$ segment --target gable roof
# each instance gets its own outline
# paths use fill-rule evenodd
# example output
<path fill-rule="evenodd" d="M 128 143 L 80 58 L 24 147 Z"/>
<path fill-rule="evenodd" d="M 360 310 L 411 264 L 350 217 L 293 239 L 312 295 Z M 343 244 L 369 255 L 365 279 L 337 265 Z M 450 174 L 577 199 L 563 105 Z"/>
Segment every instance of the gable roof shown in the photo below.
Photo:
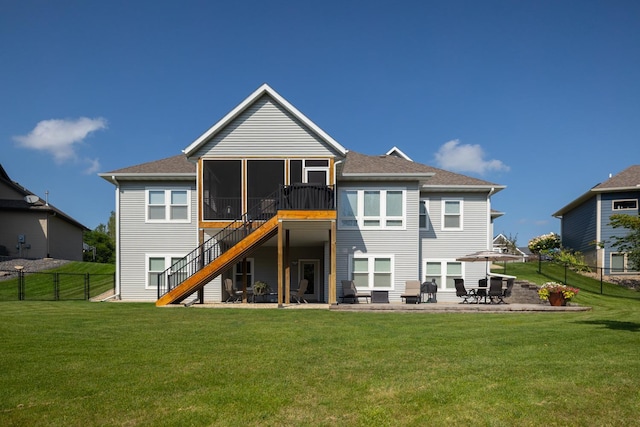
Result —
<path fill-rule="evenodd" d="M 551 216 L 559 217 L 579 206 L 599 193 L 634 191 L 640 191 L 640 165 L 632 165 L 621 172 L 611 177 L 607 180 L 596 185 L 586 192 L 553 214 Z"/>
<path fill-rule="evenodd" d="M 399 157 L 403 158 L 410 161 L 413 161 L 410 157 L 406 155 L 403 151 L 398 148 L 399 147 L 394 146 L 385 154 L 388 155 L 395 155 Z"/>
<path fill-rule="evenodd" d="M 248 108 L 260 98 L 266 94 L 276 101 L 277 103 L 320 137 L 325 142 L 332 147 L 342 155 L 346 154 L 346 149 L 331 137 L 280 95 L 268 85 L 265 83 L 256 90 L 237 106 L 183 150 L 186 156 L 190 156 L 203 145 Z"/>
<path fill-rule="evenodd" d="M 162 180 L 169 179 L 193 181 L 196 177 L 196 164 L 189 161 L 185 155 L 181 154 L 176 156 L 119 169 L 113 171 L 97 174 L 107 181 L 117 184 L 117 180 Z"/>
<path fill-rule="evenodd" d="M 88 230 L 90 229 L 73 218 L 27 189 L 23 187 L 18 183 L 10 179 L 4 168 L 0 164 L 0 185 L 8 186 L 23 197 L 20 199 L 0 199 L 0 210 L 12 210 L 38 212 L 49 212 L 53 213 L 58 217 L 67 222 L 83 230 Z M 31 196 L 35 201 L 31 203 L 27 201 L 27 196 Z"/>
<path fill-rule="evenodd" d="M 374 181 L 405 180 L 418 180 L 424 189 L 430 189 L 434 190 L 441 189 L 450 191 L 457 189 L 486 191 L 492 189 L 497 192 L 505 188 L 504 186 L 418 163 L 393 155 L 387 155 L 373 156 L 361 154 L 353 151 L 349 151 L 340 170 L 340 178 L 347 181 L 360 180 Z"/>

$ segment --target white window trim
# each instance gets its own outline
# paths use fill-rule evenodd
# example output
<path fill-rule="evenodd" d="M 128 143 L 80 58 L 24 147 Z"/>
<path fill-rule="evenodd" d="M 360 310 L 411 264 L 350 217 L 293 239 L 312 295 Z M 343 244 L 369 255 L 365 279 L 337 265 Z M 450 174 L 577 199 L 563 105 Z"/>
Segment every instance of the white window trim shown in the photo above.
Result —
<path fill-rule="evenodd" d="M 442 231 L 463 231 L 464 227 L 464 200 L 460 198 L 448 198 L 442 199 L 441 206 L 441 227 L 440 227 Z M 460 218 L 460 227 L 445 227 L 445 216 L 446 218 L 445 210 L 446 202 L 459 202 L 460 210 L 459 216 Z"/>
<path fill-rule="evenodd" d="M 182 254 L 152 253 L 146 253 L 145 256 L 145 289 L 157 289 L 157 284 L 149 284 L 149 262 L 150 258 L 164 258 L 165 262 L 165 270 L 172 266 L 171 260 L 174 258 L 178 258 L 182 259 L 186 255 Z"/>
<path fill-rule="evenodd" d="M 638 200 L 636 199 L 618 199 L 616 200 L 612 200 L 612 211 L 625 211 L 634 210 L 634 211 L 638 209 Z M 615 203 L 618 202 L 629 202 L 627 201 L 632 201 L 635 203 L 635 207 L 629 208 L 615 208 Z"/>
<path fill-rule="evenodd" d="M 329 185 L 330 173 L 330 165 L 331 163 L 329 159 L 323 158 L 316 159 L 303 159 L 303 179 L 306 184 L 308 181 L 308 172 L 319 171 L 325 172 L 325 185 Z M 314 161 L 317 160 L 327 160 L 327 166 L 306 166 L 307 161 Z"/>
<path fill-rule="evenodd" d="M 423 282 L 427 280 L 427 263 L 440 263 L 441 269 L 440 278 L 441 279 L 437 280 L 438 290 L 446 291 L 450 292 L 455 291 L 455 288 L 447 288 L 446 285 L 447 272 L 446 269 L 447 263 L 461 263 L 461 272 L 460 277 L 464 279 L 465 277 L 465 262 L 456 261 L 456 258 L 424 258 L 422 265 L 422 274 Z"/>
<path fill-rule="evenodd" d="M 419 202 L 422 207 L 423 205 L 426 212 L 425 224 L 424 228 L 419 226 L 419 230 L 426 231 L 430 230 L 429 223 L 430 216 L 429 207 L 429 198 L 421 198 Z M 419 210 L 418 215 L 418 224 L 420 224 L 420 217 L 421 215 Z"/>
<path fill-rule="evenodd" d="M 355 217 L 345 217 L 340 214 L 340 208 L 337 210 L 340 216 L 338 222 L 338 228 L 346 230 L 350 229 L 353 230 L 361 229 L 374 230 L 405 230 L 407 225 L 407 193 L 406 189 L 398 188 L 365 188 L 361 189 L 344 189 L 340 190 L 339 199 L 339 204 L 342 200 L 342 194 L 346 192 L 357 193 L 357 212 L 354 212 Z M 364 216 L 364 196 L 365 192 L 376 192 L 380 192 L 380 215 L 375 217 L 371 216 L 367 217 Z M 402 192 L 402 216 L 386 216 L 387 191 L 392 192 Z M 402 226 L 388 226 L 387 221 L 397 221 L 402 220 Z M 365 220 L 375 220 L 379 221 L 379 225 L 373 226 L 369 225 L 365 225 Z M 357 226 L 347 225 L 342 222 L 346 220 L 356 220 Z"/>
<path fill-rule="evenodd" d="M 622 252 L 610 252 L 609 255 L 609 273 L 612 274 L 617 274 L 624 273 L 628 272 L 628 258 L 626 253 Z M 612 266 L 613 264 L 613 260 L 614 256 L 622 256 L 623 260 L 623 270 L 621 271 L 615 271 L 615 273 Z"/>
<path fill-rule="evenodd" d="M 353 278 L 353 258 L 362 259 L 366 258 L 368 261 L 368 267 L 367 271 L 368 275 L 368 286 L 366 290 L 395 290 L 395 262 L 393 254 L 367 253 L 357 253 L 349 255 L 348 277 Z M 391 287 L 374 287 L 373 280 L 373 274 L 376 271 L 371 268 L 374 266 L 376 258 L 389 258 L 391 264 L 390 279 Z M 361 286 L 360 289 L 364 289 Z"/>
<path fill-rule="evenodd" d="M 145 189 L 145 223 L 191 223 L 191 189 L 188 187 L 150 187 Z M 171 191 L 186 191 L 187 195 L 187 219 L 170 219 L 171 207 Z M 150 219 L 149 217 L 150 193 L 154 191 L 164 191 L 165 195 L 165 219 Z M 174 205 L 177 206 L 184 206 L 182 205 Z"/>

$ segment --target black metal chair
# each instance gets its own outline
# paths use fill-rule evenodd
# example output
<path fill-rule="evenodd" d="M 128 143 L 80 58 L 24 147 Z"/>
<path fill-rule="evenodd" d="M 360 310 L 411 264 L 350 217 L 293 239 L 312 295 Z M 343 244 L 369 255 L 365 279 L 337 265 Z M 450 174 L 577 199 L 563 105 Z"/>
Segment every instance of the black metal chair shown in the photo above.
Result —
<path fill-rule="evenodd" d="M 493 277 L 490 279 L 490 283 L 488 295 L 491 303 L 498 303 L 496 304 L 504 303 L 503 295 L 502 282 L 502 278 L 497 277 Z"/>
<path fill-rule="evenodd" d="M 487 280 L 486 278 L 484 279 L 479 279 L 478 284 L 479 288 L 476 293 L 477 298 L 477 302 L 480 303 L 481 298 L 483 300 L 483 304 L 487 302 Z"/>
<path fill-rule="evenodd" d="M 464 299 L 461 303 L 470 303 L 469 298 L 474 300 L 470 302 L 477 302 L 477 297 L 475 293 L 467 291 L 464 286 L 464 279 L 454 279 L 454 283 L 456 291 L 456 296 Z"/>

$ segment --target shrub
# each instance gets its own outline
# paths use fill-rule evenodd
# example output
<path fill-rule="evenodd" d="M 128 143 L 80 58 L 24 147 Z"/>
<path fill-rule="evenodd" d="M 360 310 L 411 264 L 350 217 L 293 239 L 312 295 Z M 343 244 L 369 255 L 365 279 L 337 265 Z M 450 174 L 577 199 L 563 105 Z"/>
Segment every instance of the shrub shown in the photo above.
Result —
<path fill-rule="evenodd" d="M 560 248 L 561 244 L 560 236 L 558 234 L 551 232 L 551 233 L 535 237 L 530 240 L 528 244 L 528 247 L 531 252 L 535 254 L 539 254 L 545 252 L 549 252 L 555 249 Z"/>
<path fill-rule="evenodd" d="M 554 260 L 569 265 L 571 269 L 575 271 L 582 272 L 590 272 L 591 270 L 587 265 L 581 252 L 577 251 L 573 251 L 568 249 L 563 248 L 554 254 Z"/>

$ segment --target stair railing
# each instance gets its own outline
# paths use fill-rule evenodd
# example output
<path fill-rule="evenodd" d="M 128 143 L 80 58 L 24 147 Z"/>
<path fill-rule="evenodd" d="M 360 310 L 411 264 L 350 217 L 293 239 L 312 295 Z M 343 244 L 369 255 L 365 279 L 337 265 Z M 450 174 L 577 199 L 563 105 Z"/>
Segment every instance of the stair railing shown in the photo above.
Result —
<path fill-rule="evenodd" d="M 274 217 L 278 210 L 331 210 L 335 209 L 334 193 L 332 187 L 323 185 L 303 184 L 280 186 L 280 188 L 268 196 L 261 198 L 242 215 L 188 254 L 158 275 L 157 280 L 157 291 L 158 299 L 178 286 L 246 237 L 259 227 L 254 227 L 253 222 L 265 222 Z"/>
<path fill-rule="evenodd" d="M 262 198 L 260 202 L 251 207 L 239 218 L 235 220 L 177 262 L 158 275 L 157 280 L 158 299 L 188 279 L 258 228 L 254 226 L 253 222 L 266 222 L 277 214 L 277 208 L 282 192 L 282 187 L 270 195 Z"/>

